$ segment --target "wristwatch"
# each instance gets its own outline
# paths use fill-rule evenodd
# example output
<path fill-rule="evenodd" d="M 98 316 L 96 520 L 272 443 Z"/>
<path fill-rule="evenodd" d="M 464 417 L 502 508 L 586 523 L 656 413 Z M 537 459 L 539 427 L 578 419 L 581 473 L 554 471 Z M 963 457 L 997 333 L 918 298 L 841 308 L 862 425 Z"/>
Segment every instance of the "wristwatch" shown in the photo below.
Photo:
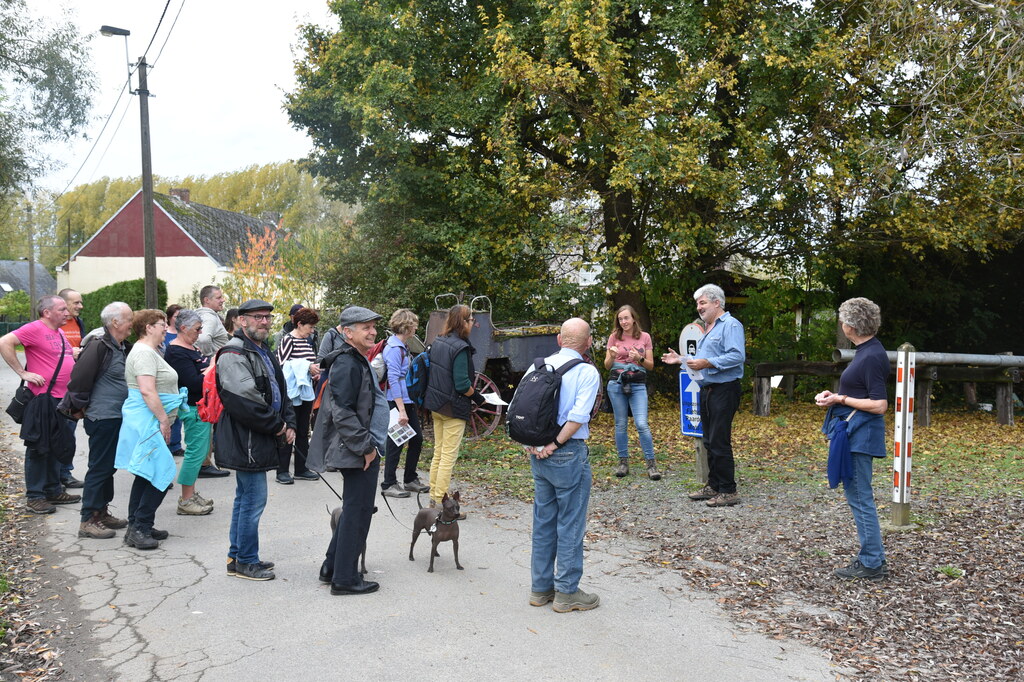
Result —
<path fill-rule="evenodd" d="M 552 442 L 556 445 L 556 449 L 559 449 L 565 445 L 565 443 L 561 443 L 557 440 L 557 436 Z"/>

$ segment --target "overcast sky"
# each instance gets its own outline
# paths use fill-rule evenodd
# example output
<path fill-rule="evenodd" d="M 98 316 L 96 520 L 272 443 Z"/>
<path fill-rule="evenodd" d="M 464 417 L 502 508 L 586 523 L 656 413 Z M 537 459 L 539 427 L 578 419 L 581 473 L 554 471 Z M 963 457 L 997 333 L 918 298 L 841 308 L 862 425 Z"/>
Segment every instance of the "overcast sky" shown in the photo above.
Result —
<path fill-rule="evenodd" d="M 328 12 L 326 0 L 172 0 L 146 61 L 153 65 L 148 76 L 153 172 L 161 176 L 207 175 L 238 170 L 248 166 L 302 158 L 311 147 L 306 135 L 292 128 L 282 108 L 284 93 L 294 89 L 293 61 L 299 23 L 335 25 Z M 127 78 L 124 37 L 98 35 L 101 24 L 130 30 L 127 61 L 135 62 L 145 52 L 167 0 L 50 0 L 28 3 L 32 10 L 54 18 L 66 10 L 84 35 L 95 35 L 89 44 L 99 85 L 94 100 L 94 119 L 85 138 L 54 148 L 51 153 L 61 159 L 65 167 L 41 180 L 40 186 L 61 192 L 86 160 L 72 187 L 101 178 L 141 175 L 140 129 L 138 96 L 125 95 L 91 156 L 86 157 Z M 132 90 L 138 87 L 137 75 L 132 77 Z"/>

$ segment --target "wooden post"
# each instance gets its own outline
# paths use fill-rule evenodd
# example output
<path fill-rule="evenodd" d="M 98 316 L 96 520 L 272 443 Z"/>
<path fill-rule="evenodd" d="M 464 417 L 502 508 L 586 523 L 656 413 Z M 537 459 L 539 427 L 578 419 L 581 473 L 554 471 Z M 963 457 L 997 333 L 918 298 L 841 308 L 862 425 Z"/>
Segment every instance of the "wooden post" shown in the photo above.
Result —
<path fill-rule="evenodd" d="M 965 382 L 963 385 L 965 400 L 966 404 L 971 408 L 976 409 L 978 404 L 977 391 L 977 384 L 974 382 Z"/>
<path fill-rule="evenodd" d="M 931 425 L 931 406 L 930 397 L 933 387 L 934 380 L 937 375 L 936 369 L 933 367 L 918 368 L 915 394 L 916 402 L 916 407 L 915 420 L 920 427 L 927 427 Z"/>
<path fill-rule="evenodd" d="M 996 384 L 996 401 L 997 422 L 1001 425 L 1014 426 L 1013 399 L 1013 384 L 1009 381 Z M 996 353 L 996 355 L 1012 355 L 1012 352 Z"/>
<path fill-rule="evenodd" d="M 893 501 L 891 519 L 893 526 L 905 526 L 910 524 L 910 490 L 915 393 L 916 355 L 914 346 L 905 342 L 897 351 L 897 373 L 894 442 L 893 481 Z"/>
<path fill-rule="evenodd" d="M 697 437 L 695 452 L 695 476 L 698 484 L 702 486 L 707 484 L 708 480 L 709 472 L 707 457 L 707 453 L 702 439 Z"/>
<path fill-rule="evenodd" d="M 753 414 L 757 416 L 770 416 L 771 391 L 771 377 L 763 377 L 755 376 L 753 386 Z"/>

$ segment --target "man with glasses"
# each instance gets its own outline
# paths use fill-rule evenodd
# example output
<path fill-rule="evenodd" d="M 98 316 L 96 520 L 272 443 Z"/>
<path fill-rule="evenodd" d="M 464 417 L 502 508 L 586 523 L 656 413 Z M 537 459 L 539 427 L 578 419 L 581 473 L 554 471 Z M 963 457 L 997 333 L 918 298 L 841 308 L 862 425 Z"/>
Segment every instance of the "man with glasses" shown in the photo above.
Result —
<path fill-rule="evenodd" d="M 218 392 L 224 408 L 214 433 L 216 457 L 219 466 L 236 471 L 236 489 L 230 528 L 230 547 L 228 555 L 228 575 L 259 581 L 274 580 L 273 563 L 259 560 L 259 522 L 267 500 L 267 472 L 278 467 L 278 444 L 294 442 L 296 421 L 281 368 L 266 342 L 270 334 L 273 305 L 263 300 L 248 300 L 239 307 L 238 328 L 234 336 L 218 354 L 216 365 Z"/>

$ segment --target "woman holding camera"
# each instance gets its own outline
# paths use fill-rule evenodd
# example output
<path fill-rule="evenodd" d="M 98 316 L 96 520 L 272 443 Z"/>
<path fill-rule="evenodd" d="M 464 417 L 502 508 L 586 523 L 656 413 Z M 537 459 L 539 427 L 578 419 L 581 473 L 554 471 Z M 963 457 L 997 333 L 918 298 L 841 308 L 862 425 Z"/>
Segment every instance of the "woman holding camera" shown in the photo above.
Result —
<path fill-rule="evenodd" d="M 620 478 L 628 475 L 628 413 L 632 412 L 634 424 L 637 430 L 646 465 L 648 475 L 651 480 L 660 480 L 661 474 L 656 467 L 653 440 L 648 422 L 648 401 L 646 385 L 646 373 L 654 368 L 653 345 L 650 335 L 641 329 L 636 312 L 632 306 L 624 305 L 616 311 L 613 331 L 608 340 L 604 366 L 611 371 L 607 387 L 607 394 L 613 408 L 615 423 L 615 439 L 619 460 L 615 475 Z"/>

